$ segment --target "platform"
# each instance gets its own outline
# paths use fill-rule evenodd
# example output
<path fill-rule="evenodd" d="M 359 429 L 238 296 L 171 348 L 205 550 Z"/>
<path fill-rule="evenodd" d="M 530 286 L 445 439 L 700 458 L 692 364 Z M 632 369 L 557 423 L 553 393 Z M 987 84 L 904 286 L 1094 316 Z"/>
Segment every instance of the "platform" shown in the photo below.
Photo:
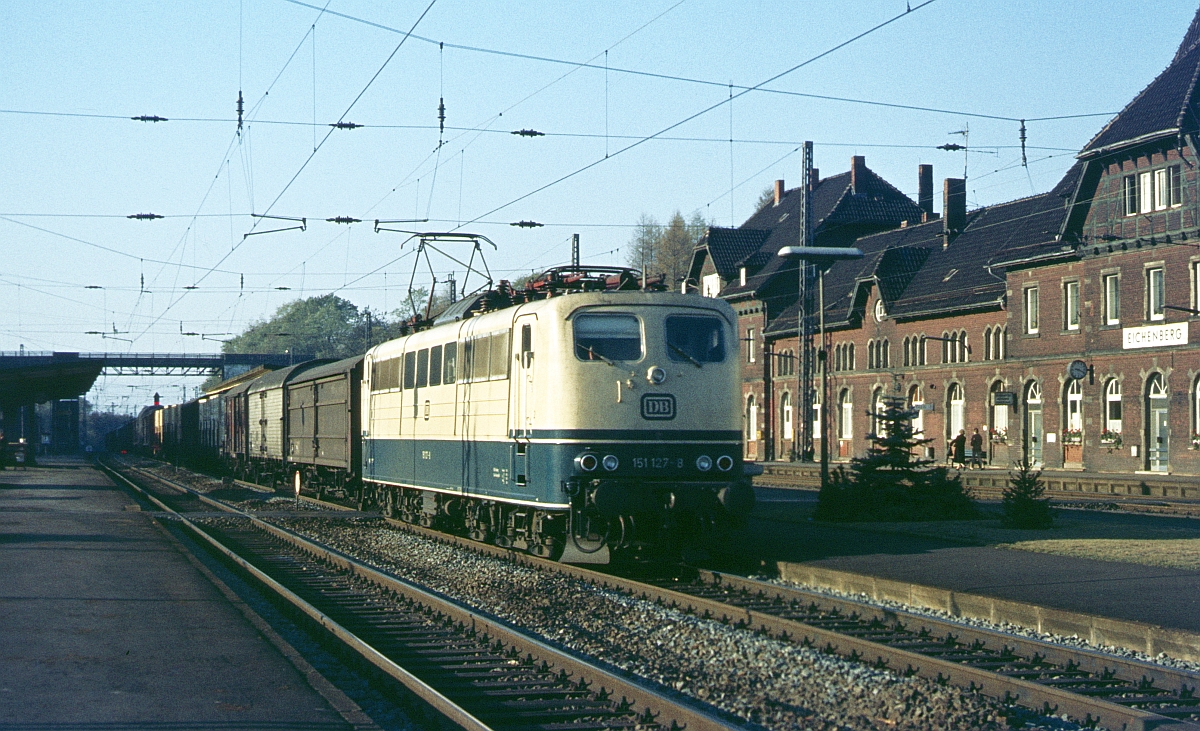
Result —
<path fill-rule="evenodd" d="M 736 540 L 738 551 L 754 557 L 762 570 L 776 569 L 785 578 L 943 609 L 956 613 L 1029 625 L 1042 621 L 1033 615 L 1031 606 L 1059 611 L 1065 626 L 1086 626 L 1088 616 L 1132 624 L 1119 631 L 1147 637 L 1155 626 L 1167 630 L 1161 644 L 1185 642 L 1190 650 L 1184 654 L 1200 660 L 1200 571 L 1114 562 L 959 543 L 891 531 L 813 522 L 806 518 L 818 498 L 814 491 L 756 487 L 758 502 L 746 530 Z M 1087 519 L 1103 523 L 1113 535 L 1136 535 L 1141 527 L 1152 521 L 1185 521 L 1194 526 L 1194 519 L 1128 514 L 1087 512 Z"/>
<path fill-rule="evenodd" d="M 0 612 L 5 626 L 0 651 L 0 728 L 205 728 L 330 730 L 352 728 L 307 679 L 180 550 L 175 542 L 101 473 L 83 464 L 62 459 L 55 467 L 0 472 Z"/>

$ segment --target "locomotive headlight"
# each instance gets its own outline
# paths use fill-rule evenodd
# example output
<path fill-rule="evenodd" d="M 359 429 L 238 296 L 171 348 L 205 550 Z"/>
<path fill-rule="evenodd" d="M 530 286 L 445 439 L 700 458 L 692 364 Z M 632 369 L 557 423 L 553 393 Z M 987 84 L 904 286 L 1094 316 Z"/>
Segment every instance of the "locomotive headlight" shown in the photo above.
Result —
<path fill-rule="evenodd" d="M 646 377 L 648 382 L 654 385 L 660 385 L 666 380 L 667 374 L 665 370 L 658 366 L 653 366 L 648 369 Z"/>
<path fill-rule="evenodd" d="M 696 465 L 697 469 L 703 472 L 709 471 L 713 465 L 712 459 L 707 455 L 701 455 L 696 460 Z"/>
<path fill-rule="evenodd" d="M 733 458 L 727 455 L 723 455 L 718 458 L 716 463 L 719 470 L 723 472 L 727 472 L 734 466 Z"/>
<path fill-rule="evenodd" d="M 602 461 L 604 469 L 608 471 L 615 471 L 619 465 L 619 459 L 614 455 L 605 455 Z"/>
<path fill-rule="evenodd" d="M 595 454 L 585 453 L 575 457 L 575 464 L 578 469 L 587 472 L 592 472 L 599 466 L 599 458 Z"/>

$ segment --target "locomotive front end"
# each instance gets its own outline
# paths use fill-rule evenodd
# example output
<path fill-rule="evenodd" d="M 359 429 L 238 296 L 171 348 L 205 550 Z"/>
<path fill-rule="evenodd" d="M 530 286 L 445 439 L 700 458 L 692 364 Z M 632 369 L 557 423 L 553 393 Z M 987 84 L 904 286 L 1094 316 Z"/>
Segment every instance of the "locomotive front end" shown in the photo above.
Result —
<path fill-rule="evenodd" d="M 545 384 L 554 395 L 556 428 L 538 431 L 555 440 L 562 485 L 572 504 L 568 546 L 585 552 L 603 545 L 613 550 L 664 542 L 684 543 L 710 530 L 737 522 L 753 508 L 754 494 L 742 463 L 740 376 L 734 314 L 724 301 L 667 293 L 620 293 L 600 296 L 589 302 L 578 302 L 563 318 L 560 380 Z"/>

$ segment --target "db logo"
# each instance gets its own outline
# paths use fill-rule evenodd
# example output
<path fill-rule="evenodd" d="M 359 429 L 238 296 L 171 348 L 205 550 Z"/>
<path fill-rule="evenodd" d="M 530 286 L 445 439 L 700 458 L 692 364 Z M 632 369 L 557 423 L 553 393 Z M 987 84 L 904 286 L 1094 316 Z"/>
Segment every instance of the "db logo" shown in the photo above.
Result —
<path fill-rule="evenodd" d="M 644 394 L 641 399 L 641 414 L 644 419 L 651 420 L 670 420 L 675 418 L 676 408 L 675 396 L 668 394 Z"/>

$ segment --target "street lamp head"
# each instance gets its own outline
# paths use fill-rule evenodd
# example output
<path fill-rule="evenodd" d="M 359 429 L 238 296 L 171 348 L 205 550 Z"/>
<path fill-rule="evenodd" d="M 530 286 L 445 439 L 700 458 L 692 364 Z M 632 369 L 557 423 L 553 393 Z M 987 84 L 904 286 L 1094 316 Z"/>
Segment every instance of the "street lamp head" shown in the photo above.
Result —
<path fill-rule="evenodd" d="M 836 260 L 851 259 L 858 259 L 864 257 L 864 252 L 858 248 L 844 247 L 822 247 L 800 246 L 787 246 L 778 251 L 778 256 L 785 258 L 793 257 L 808 261 L 819 262 L 827 262 L 831 263 Z"/>

